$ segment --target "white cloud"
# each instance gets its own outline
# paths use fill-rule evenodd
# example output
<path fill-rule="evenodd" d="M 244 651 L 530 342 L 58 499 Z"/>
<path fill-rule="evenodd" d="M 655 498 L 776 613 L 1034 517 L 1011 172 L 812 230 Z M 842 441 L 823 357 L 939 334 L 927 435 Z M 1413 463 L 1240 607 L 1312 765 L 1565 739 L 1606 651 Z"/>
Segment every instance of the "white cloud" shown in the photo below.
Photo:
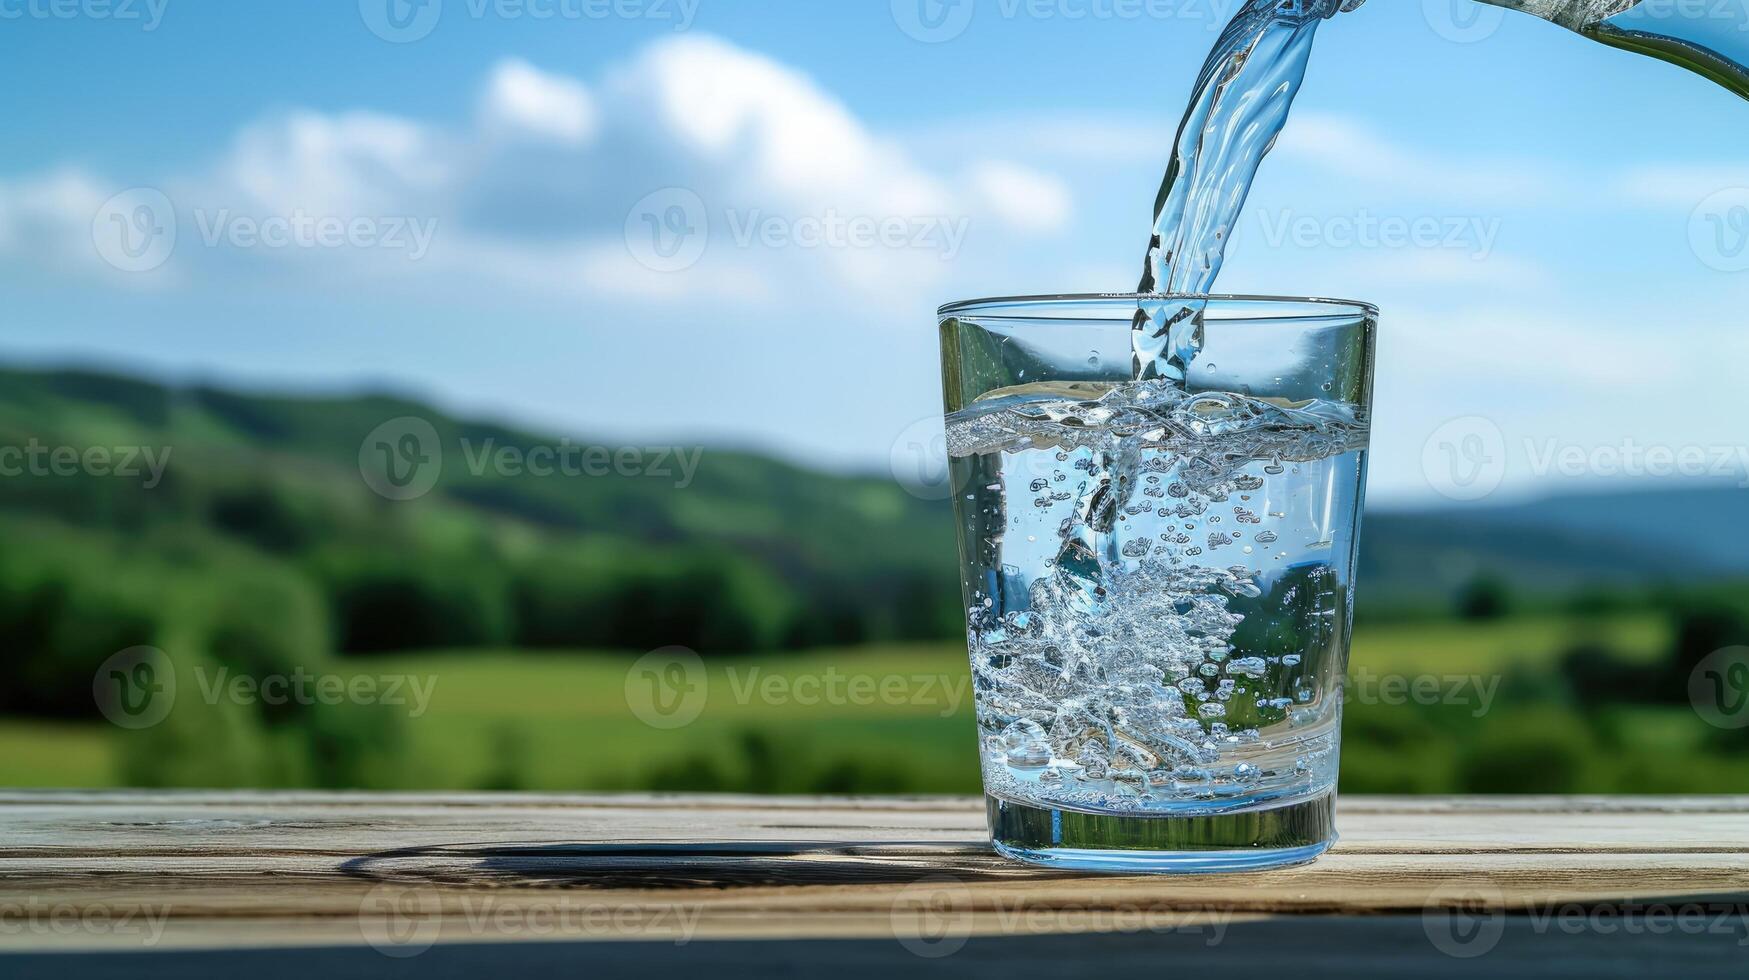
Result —
<path fill-rule="evenodd" d="M 1407 249 L 1375 253 L 1349 262 L 1355 274 L 1392 287 L 1429 285 L 1484 287 L 1504 289 L 1547 289 L 1555 280 L 1542 265 L 1533 260 L 1496 254 L 1482 256 L 1462 251 L 1423 249 Z"/>
<path fill-rule="evenodd" d="M 1395 143 L 1363 121 L 1342 115 L 1309 111 L 1296 114 L 1279 139 L 1275 152 L 1281 156 L 1297 158 L 1338 174 L 1366 181 L 1374 191 L 1381 186 L 1406 186 L 1425 196 L 1457 196 L 1483 199 L 1492 202 L 1544 198 L 1554 193 L 1555 187 L 1548 176 L 1558 171 L 1537 161 L 1494 158 L 1455 158 L 1449 155 L 1429 153 Z"/>
<path fill-rule="evenodd" d="M 164 287 L 178 280 L 173 270 L 158 277 L 131 276 L 105 261 L 97 243 L 100 214 L 118 191 L 81 170 L 69 167 L 22 179 L 0 181 L 0 254 L 19 267 L 49 267 L 106 280 L 112 284 L 133 288 Z"/>
<path fill-rule="evenodd" d="M 37 246 L 59 254 L 82 250 L 91 254 L 91 221 L 108 195 L 94 179 L 80 171 L 69 168 L 22 180 L 0 181 L 0 248 Z"/>
<path fill-rule="evenodd" d="M 991 147 L 999 147 L 1004 154 L 1034 160 L 1058 161 L 1082 167 L 1093 165 L 1120 166 L 1142 165 L 1151 170 L 1164 168 L 1168 161 L 1178 120 L 1160 115 L 1140 115 L 1099 110 L 1065 111 L 1047 111 L 992 115 L 931 122 L 906 131 L 906 145 L 971 157 L 990 152 Z"/>
<path fill-rule="evenodd" d="M 1629 331 L 1603 321 L 1583 319 L 1552 311 L 1505 307 L 1494 308 L 1477 306 L 1446 312 L 1400 308 L 1388 309 L 1384 317 L 1395 362 L 1423 368 L 1402 373 L 1429 382 L 1425 366 L 1437 365 L 1437 377 L 1453 385 L 1516 383 L 1538 388 L 1543 395 L 1581 403 L 1596 392 L 1612 388 L 1671 385 L 1684 375 L 1685 366 L 1676 354 L 1645 345 Z M 1519 397 L 1528 401 L 1533 395 L 1521 390 Z"/>
<path fill-rule="evenodd" d="M 1052 231 L 1060 228 L 1069 220 L 1071 209 L 1071 194 L 1065 184 L 1055 177 L 1012 164 L 1001 162 L 986 162 L 974 168 L 971 177 L 972 186 L 983 196 L 984 206 L 1016 228 L 1032 231 Z"/>
<path fill-rule="evenodd" d="M 588 89 L 579 82 L 539 71 L 524 61 L 512 59 L 498 64 L 489 80 L 483 103 L 487 126 L 500 125 L 510 129 L 572 145 L 583 144 L 595 131 L 597 111 Z"/>
<path fill-rule="evenodd" d="M 1057 178 L 1008 163 L 990 162 L 956 175 L 929 168 L 895 139 L 881 135 L 802 72 L 719 40 L 690 36 L 656 42 L 591 85 L 514 60 L 499 63 L 484 81 L 473 118 L 451 127 L 366 110 L 329 114 L 305 110 L 266 117 L 240 130 L 230 150 L 203 169 L 166 178 L 157 185 L 171 197 L 185 234 L 169 267 L 217 278 L 246 263 L 270 276 L 293 260 L 343 278 L 438 276 L 446 285 L 480 277 L 493 284 L 565 294 L 719 297 L 789 301 L 801 290 L 852 289 L 866 302 L 914 304 L 945 277 L 948 240 L 955 256 L 968 233 L 994 252 L 1007 245 L 1001 229 L 1036 231 L 1062 227 L 1072 210 L 1068 192 Z M 436 227 L 428 254 L 418 262 L 365 249 L 207 249 L 190 216 L 220 214 L 252 220 L 302 214 L 347 220 L 410 218 Z M 705 254 L 676 272 L 655 271 L 631 249 L 634 204 L 665 188 L 681 188 L 705 204 L 697 219 L 711 230 Z M 875 245 L 814 240 L 816 226 L 850 221 L 934 231 L 934 238 L 896 236 Z M 0 230 L 24 253 L 37 233 L 13 216 L 26 203 L 0 185 Z M 113 190 L 94 180 L 83 196 L 64 209 L 86 220 Z M 730 234 L 736 227 L 776 227 L 777 236 Z"/>
<path fill-rule="evenodd" d="M 414 122 L 380 114 L 360 112 L 331 116 L 310 112 L 299 112 L 245 127 L 218 171 L 190 192 L 236 207 L 248 205 L 283 215 L 299 208 L 320 215 L 368 215 L 408 206 L 412 197 L 437 191 L 452 178 L 451 153 L 434 131 Z M 238 190 L 246 200 L 225 200 Z"/>
<path fill-rule="evenodd" d="M 1661 208 L 1693 209 L 1713 194 L 1726 189 L 1749 188 L 1749 165 L 1699 165 L 1665 164 L 1636 167 L 1623 172 L 1613 182 L 1614 195 L 1623 202 Z"/>

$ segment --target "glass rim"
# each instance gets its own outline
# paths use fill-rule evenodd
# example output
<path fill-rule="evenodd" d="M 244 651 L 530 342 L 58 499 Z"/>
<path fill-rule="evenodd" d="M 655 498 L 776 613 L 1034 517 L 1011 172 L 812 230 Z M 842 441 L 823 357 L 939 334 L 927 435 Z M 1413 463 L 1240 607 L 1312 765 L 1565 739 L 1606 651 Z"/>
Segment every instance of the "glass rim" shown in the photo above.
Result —
<path fill-rule="evenodd" d="M 989 316 L 1003 316 L 999 311 L 1005 308 L 1058 305 L 1067 308 L 1091 307 L 1100 304 L 1124 303 L 1135 304 L 1144 299 L 1196 299 L 1218 304 L 1258 304 L 1266 307 L 1295 305 L 1330 308 L 1330 315 L 1362 315 L 1377 319 L 1380 308 L 1368 302 L 1338 298 L 1274 296 L 1250 294 L 1218 294 L 1117 292 L 1109 293 L 1017 295 L 973 299 L 951 302 L 938 308 L 937 316 L 941 318 L 983 311 Z M 1274 317 L 1267 313 L 1247 319 L 1301 319 L 1305 316 L 1284 311 Z"/>

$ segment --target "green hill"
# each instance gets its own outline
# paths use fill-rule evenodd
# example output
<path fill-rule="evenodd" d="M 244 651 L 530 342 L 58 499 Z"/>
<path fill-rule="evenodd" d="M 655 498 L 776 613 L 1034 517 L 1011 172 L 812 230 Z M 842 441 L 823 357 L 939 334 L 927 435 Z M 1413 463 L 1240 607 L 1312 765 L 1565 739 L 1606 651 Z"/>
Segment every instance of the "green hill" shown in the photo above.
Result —
<path fill-rule="evenodd" d="M 245 395 L 208 387 L 177 388 L 90 372 L 0 372 L 0 447 L 148 447 L 136 463 L 140 476 L 55 476 L 46 457 L 33 471 L 0 482 L 0 512 L 8 522 L 34 522 L 40 535 L 62 525 L 121 543 L 173 538 L 195 547 L 227 546 L 286 567 L 315 586 L 329 608 L 334 648 L 348 652 L 468 646 L 643 648 L 672 644 L 729 652 L 954 635 L 960 615 L 949 520 L 943 506 L 916 500 L 890 481 L 825 476 L 747 454 L 683 446 L 684 458 L 452 418 L 426 405 L 386 397 L 300 398 Z M 361 448 L 385 422 L 422 419 L 436 435 L 435 486 L 416 500 L 388 500 L 369 486 L 381 447 Z M 539 475 L 543 453 L 569 453 L 572 471 Z M 161 480 L 153 485 L 146 461 L 168 452 Z M 632 468 L 611 463 L 622 450 L 640 451 Z"/>
<path fill-rule="evenodd" d="M 0 372 L 0 627 L 14 675 L 0 690 L 0 729 L 35 782 L 54 782 L 58 766 L 92 753 L 93 693 L 112 655 L 143 645 L 159 649 L 189 691 L 162 722 L 141 730 L 102 726 L 115 755 L 98 764 L 128 785 L 289 786 L 516 785 L 790 789 L 948 789 L 969 787 L 964 714 L 791 720 L 749 709 L 660 740 L 625 713 L 618 652 L 688 645 L 719 669 L 803 670 L 847 663 L 871 675 L 919 662 L 951 674 L 963 625 L 949 505 L 915 499 L 891 480 L 818 474 L 752 454 L 683 447 L 686 461 L 624 447 L 457 418 L 406 398 L 266 396 L 84 372 L 10 370 Z M 1738 570 L 1732 564 L 1548 519 L 1545 509 L 1371 515 L 1364 537 L 1358 590 L 1365 610 L 1424 617 L 1394 628 L 1367 626 L 1356 652 L 1363 667 L 1389 652 L 1406 664 L 1442 663 L 1482 633 L 1440 633 L 1459 596 L 1488 578 L 1516 604 L 1567 605 L 1563 597 L 1600 584 L 1626 590 Z M 1666 640 L 1662 605 L 1604 620 L 1587 611 L 1546 619 L 1551 637 L 1532 634 L 1533 616 L 1503 623 L 1494 661 L 1542 664 L 1529 672 L 1502 667 L 1513 695 L 1541 718 L 1577 690 L 1575 704 L 1670 700 L 1694 658 L 1743 636 L 1728 582 L 1710 605 L 1679 617 Z M 202 696 L 211 676 L 369 676 L 380 669 L 446 677 L 441 722 L 422 722 L 364 703 L 283 702 Z M 1417 714 L 1356 714 L 1379 733 L 1355 740 L 1356 757 L 1403 789 L 1471 785 L 1402 754 L 1401 744 L 1437 744 L 1443 735 Z M 939 779 L 904 776 L 879 749 L 896 746 L 913 758 L 939 753 Z M 502 767 L 568 735 L 584 737 L 573 751 L 542 750 L 547 767 L 513 771 Z M 1624 621 L 1660 633 L 1615 649 Z M 1562 752 L 1586 740 L 1570 733 L 1549 736 Z M 775 767 L 789 774 L 776 784 L 753 776 Z"/>
<path fill-rule="evenodd" d="M 655 451 L 456 418 L 420 402 L 383 396 L 327 397 L 248 394 L 207 386 L 179 387 L 95 372 L 0 370 L 0 471 L 0 523 L 14 540 L 0 564 L 17 585 L 6 621 L 25 650 L 51 647 L 49 593 L 90 594 L 88 574 L 161 583 L 186 582 L 198 607 L 227 592 L 228 569 L 275 580 L 316 616 L 297 631 L 317 633 L 324 650 L 356 654 L 440 648 L 627 649 L 680 645 L 720 654 L 957 637 L 962 627 L 949 507 L 910 496 L 892 480 L 820 474 L 752 454 L 690 446 Z M 1489 577 L 1526 596 L 1563 594 L 1594 585 L 1628 586 L 1724 572 L 1718 557 L 1650 547 L 1572 525 L 1476 511 L 1370 515 L 1363 541 L 1358 592 L 1364 608 L 1445 609 L 1468 583 Z M 384 480 L 391 470 L 416 477 L 404 489 Z"/>

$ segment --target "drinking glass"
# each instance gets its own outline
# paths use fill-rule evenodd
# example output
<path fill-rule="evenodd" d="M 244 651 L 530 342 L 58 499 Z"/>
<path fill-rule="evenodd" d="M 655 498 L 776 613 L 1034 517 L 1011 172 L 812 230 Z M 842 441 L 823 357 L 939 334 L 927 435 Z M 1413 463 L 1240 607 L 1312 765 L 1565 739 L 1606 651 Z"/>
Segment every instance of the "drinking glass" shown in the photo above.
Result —
<path fill-rule="evenodd" d="M 1363 501 L 1377 310 L 1352 301 L 1234 296 L 1171 297 L 1112 294 L 991 299 L 952 304 L 939 311 L 948 441 L 988 819 L 994 845 L 1007 857 L 1060 867 L 1122 872 L 1206 872 L 1257 869 L 1312 861 L 1332 844 L 1341 715 L 1359 516 Z M 1171 301 L 1202 314 L 1197 350 L 1179 381 L 1132 382 L 1132 327 L 1139 305 Z"/>

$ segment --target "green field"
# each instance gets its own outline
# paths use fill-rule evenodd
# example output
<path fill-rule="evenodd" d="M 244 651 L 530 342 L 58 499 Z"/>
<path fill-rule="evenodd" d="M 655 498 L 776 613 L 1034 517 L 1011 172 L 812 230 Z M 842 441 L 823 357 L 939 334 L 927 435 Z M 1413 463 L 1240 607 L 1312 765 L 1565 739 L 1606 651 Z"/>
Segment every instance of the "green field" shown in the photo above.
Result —
<path fill-rule="evenodd" d="M 955 644 L 871 647 L 706 661 L 705 699 L 694 721 L 670 730 L 643 723 L 628 704 L 626 688 L 631 656 L 618 654 L 442 653 L 344 660 L 338 669 L 345 678 L 408 677 L 430 694 L 427 703 L 373 709 L 400 715 L 401 762 L 385 780 L 385 788 L 599 790 L 655 788 L 817 792 L 850 791 L 969 792 L 977 788 L 969 687 L 963 649 Z M 1518 703 L 1497 681 L 1518 668 L 1547 669 L 1556 652 L 1588 639 L 1605 639 L 1626 657 L 1653 657 L 1670 642 L 1667 619 L 1646 613 L 1602 617 L 1528 616 L 1487 623 L 1376 624 L 1356 631 L 1351 664 L 1352 677 L 1438 677 L 1446 687 L 1473 676 L 1496 686 L 1485 717 L 1478 702 L 1438 706 L 1397 701 L 1363 703 L 1351 689 L 1347 754 L 1357 789 L 1437 792 L 1463 782 L 1463 748 L 1532 719 L 1535 737 L 1578 724 L 1562 706 L 1533 701 Z M 119 781 L 118 753 L 133 733 L 99 724 L 52 723 L 15 719 L 0 722 L 0 782 L 16 787 L 99 787 Z M 1615 720 L 1641 737 L 1634 752 L 1607 760 L 1580 760 L 1590 788 L 1620 790 L 1648 753 L 1688 754 L 1709 734 L 1692 713 L 1678 707 L 1611 708 Z M 1722 782 L 1749 787 L 1749 768 L 1732 765 L 1711 770 Z M 178 710 L 203 710 L 198 683 L 180 687 Z M 1440 742 L 1437 753 L 1420 751 L 1422 742 Z"/>

